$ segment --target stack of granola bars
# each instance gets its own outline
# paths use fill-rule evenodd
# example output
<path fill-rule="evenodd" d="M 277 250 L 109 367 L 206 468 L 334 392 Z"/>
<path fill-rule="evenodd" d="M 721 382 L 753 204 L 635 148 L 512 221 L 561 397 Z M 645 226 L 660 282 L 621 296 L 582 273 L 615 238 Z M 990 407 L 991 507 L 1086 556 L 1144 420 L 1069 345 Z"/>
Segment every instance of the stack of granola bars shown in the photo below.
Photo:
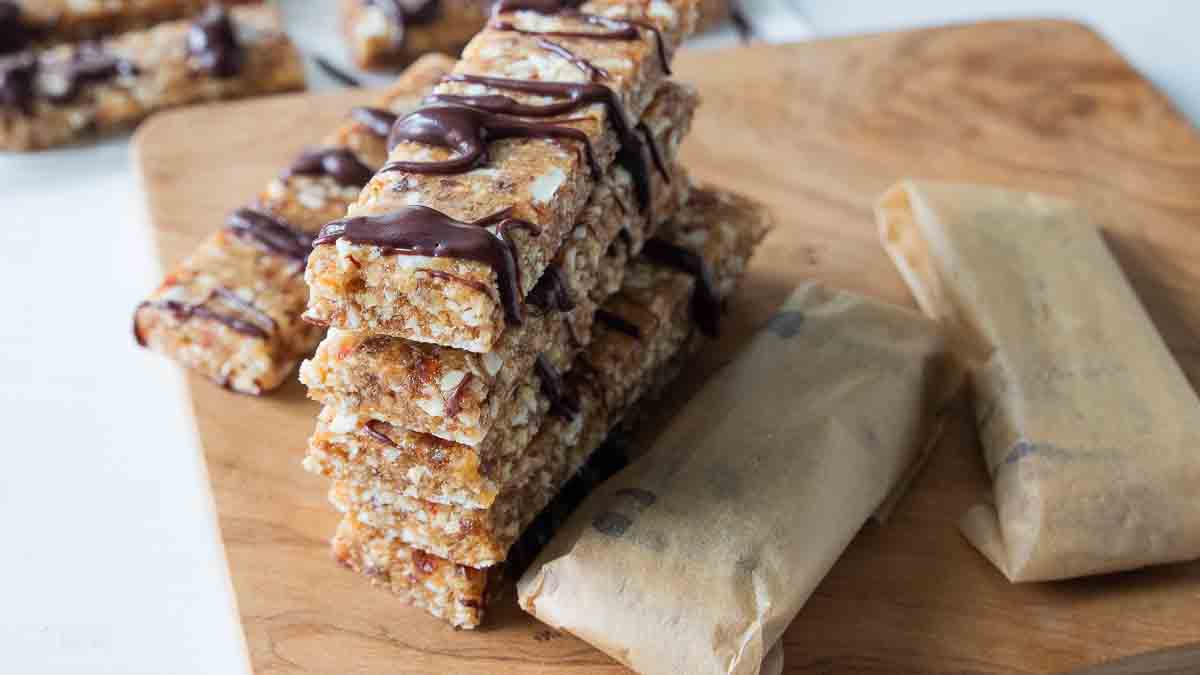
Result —
<path fill-rule="evenodd" d="M 768 222 L 762 206 L 717 189 L 693 187 L 675 158 L 699 100 L 691 87 L 670 80 L 670 57 L 695 25 L 698 0 L 502 0 L 454 69 L 417 110 L 397 120 L 389 134 L 387 164 L 369 181 L 345 217 L 322 227 L 307 262 L 308 320 L 330 330 L 300 374 L 312 397 L 323 404 L 304 465 L 333 479 L 330 501 L 345 514 L 332 542 L 335 557 L 376 584 L 458 627 L 478 626 L 492 584 L 518 537 L 643 395 L 669 379 L 702 333 L 715 333 L 724 300 L 731 294 Z"/>

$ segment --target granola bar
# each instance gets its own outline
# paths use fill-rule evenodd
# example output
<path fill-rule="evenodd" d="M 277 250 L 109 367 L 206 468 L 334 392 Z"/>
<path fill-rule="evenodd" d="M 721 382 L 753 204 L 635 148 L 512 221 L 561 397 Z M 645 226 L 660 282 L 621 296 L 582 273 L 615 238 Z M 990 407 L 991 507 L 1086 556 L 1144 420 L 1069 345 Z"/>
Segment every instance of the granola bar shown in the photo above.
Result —
<path fill-rule="evenodd" d="M 366 187 L 345 221 L 334 223 L 310 258 L 306 278 L 310 286 L 309 320 L 344 329 L 370 331 L 482 353 L 492 350 L 508 325 L 522 322 L 521 301 L 541 276 L 579 216 L 596 182 L 622 149 L 621 162 L 639 176 L 649 175 L 637 132 L 625 120 L 638 120 L 651 102 L 671 54 L 694 25 L 697 0 L 593 0 L 581 6 L 586 15 L 573 12 L 545 15 L 530 11 L 500 12 L 468 46 L 452 77 L 434 90 L 441 98 L 396 125 L 388 164 Z M 426 254 L 420 244 L 379 245 L 351 233 L 356 227 L 407 209 L 410 214 L 422 207 L 445 218 L 440 222 L 425 221 L 433 236 L 427 237 L 406 225 L 400 234 L 429 242 L 456 222 L 487 224 L 488 232 L 511 243 L 511 273 L 503 266 L 464 254 Z M 501 233 L 495 221 L 502 213 L 528 226 Z M 578 37 L 586 33 L 625 37 L 616 40 Z M 639 207 L 649 203 L 639 180 Z M 612 107 L 600 102 L 605 91 L 612 92 Z M 467 140 L 453 151 L 446 148 L 455 138 Z M 454 104 L 466 96 L 472 110 Z"/>
<path fill-rule="evenodd" d="M 535 351 L 522 345 L 512 358 L 523 360 L 525 365 L 508 376 L 514 383 L 492 399 L 501 401 L 494 417 L 498 421 L 480 443 L 473 446 L 414 431 L 329 404 L 322 410 L 303 465 L 309 470 L 337 479 L 379 480 L 391 484 L 405 495 L 435 502 L 485 508 L 491 504 L 500 483 L 513 466 L 509 456 L 527 446 L 549 412 L 550 402 L 541 394 L 542 384 L 533 367 L 540 357 L 545 367 L 558 371 L 567 368 L 590 339 L 596 307 L 620 288 L 632 244 L 617 238 L 598 266 L 597 283 L 591 295 L 581 297 L 572 309 L 557 315 L 562 319 L 546 321 L 546 333 L 536 335 L 539 343 Z M 407 348 L 420 346 L 397 338 L 386 338 L 391 351 L 404 355 Z M 343 335 L 328 337 L 323 344 L 339 340 Z M 350 342 L 356 350 L 363 342 Z M 673 183 L 682 187 L 687 181 Z"/>
<path fill-rule="evenodd" d="M 255 204 L 234 214 L 229 225 L 212 235 L 167 275 L 154 293 L 134 311 L 134 332 L 139 342 L 238 392 L 257 394 L 276 388 L 293 371 L 298 360 L 310 354 L 325 330 L 299 320 L 307 301 L 307 287 L 301 275 L 312 237 L 332 211 L 342 211 L 356 196 L 358 187 L 342 185 L 334 174 L 302 175 L 290 170 L 270 182 Z M 354 117 L 325 139 L 322 150 L 348 148 L 350 155 L 341 157 L 347 164 L 351 158 L 375 168 L 383 162 L 385 141 L 373 124 L 418 106 L 421 95 L 447 72 L 453 61 L 441 56 L 429 56 L 412 65 L 381 97 L 376 110 L 356 110 Z"/>
<path fill-rule="evenodd" d="M 282 28 L 279 13 L 274 8 L 249 6 L 222 10 L 216 7 L 194 20 L 166 23 L 145 31 L 129 33 L 102 41 L 60 45 L 42 52 L 25 51 L 0 58 L 0 150 L 34 150 L 67 143 L 94 133 L 129 127 L 156 110 L 179 105 L 303 89 L 304 76 L 301 58 Z"/>
<path fill-rule="evenodd" d="M 309 396 L 346 414 L 368 416 L 404 430 L 427 433 L 469 445 L 480 445 L 497 419 L 519 379 L 531 372 L 535 357 L 553 342 L 576 341 L 582 348 L 590 332 L 591 312 L 563 305 L 562 300 L 580 305 L 601 279 L 601 264 L 606 262 L 605 252 L 620 235 L 626 238 L 636 254 L 644 237 L 652 235 L 658 222 L 648 222 L 646 213 L 634 208 L 634 182 L 626 171 L 613 166 L 606 181 L 599 183 L 580 219 L 527 304 L 532 307 L 524 324 L 508 328 L 493 350 L 482 354 L 386 336 L 332 329 L 311 360 L 301 367 L 301 379 L 309 388 Z M 651 130 L 658 156 L 668 169 L 689 126 L 697 99 L 692 89 L 667 82 L 644 119 Z M 652 178 L 655 219 L 669 218 L 685 201 L 687 181 L 679 167 Z M 603 270 L 610 276 L 621 273 L 621 268 Z M 607 293 L 593 296 L 599 302 Z"/>
<path fill-rule="evenodd" d="M 587 420 L 604 415 L 594 408 L 574 416 L 548 415 L 533 443 L 508 454 L 498 495 L 489 509 L 469 508 L 435 503 L 398 494 L 395 486 L 382 481 L 353 484 L 346 481 L 335 482 L 331 501 L 387 536 L 460 564 L 481 568 L 500 562 L 521 531 L 548 502 L 585 457 L 571 457 L 565 450 L 577 446 L 576 437 L 585 430 Z M 623 410 L 649 374 L 668 361 L 690 332 L 691 297 L 697 280 L 675 270 L 640 261 L 631 266 L 622 292 L 603 305 L 607 318 L 600 321 L 594 343 L 584 355 L 586 377 L 571 377 L 576 390 L 586 382 L 596 405 L 608 410 Z M 699 221 L 695 210 L 682 216 L 672 232 L 661 240 L 695 251 L 717 285 L 718 299 L 728 296 L 765 229 L 766 211 L 733 198 L 701 211 L 706 219 Z M 532 374 L 527 384 L 541 400 L 540 410 L 550 409 L 554 399 L 537 387 L 538 377 Z M 729 216 L 737 216 L 746 227 L 726 226 Z M 607 420 L 598 434 L 602 438 L 615 420 Z M 700 190 L 700 204 L 716 193 Z"/>
<path fill-rule="evenodd" d="M 525 486 L 513 492 L 514 503 L 531 500 L 514 518 L 526 525 L 624 417 L 640 396 L 674 372 L 672 355 L 685 347 L 696 332 L 688 318 L 689 298 L 699 283 L 692 277 L 638 261 L 618 302 L 607 306 L 644 332 L 636 337 L 616 328 L 599 333 L 586 354 L 580 357 L 571 377 L 579 397 L 579 414 L 570 420 L 558 420 L 541 431 L 530 450 L 550 458 L 532 473 Z M 484 570 L 457 564 L 404 543 L 399 536 L 371 527 L 352 509 L 343 519 L 332 541 L 333 556 L 341 563 L 367 576 L 373 584 L 386 588 L 399 597 L 461 628 L 474 628 L 481 622 L 489 587 L 500 574 L 501 565 Z M 763 209 L 752 205 L 750 211 L 738 210 L 749 203 L 726 193 L 703 192 L 714 199 L 709 206 L 694 209 L 677 240 L 699 241 L 732 230 L 742 233 L 737 238 L 756 242 L 766 229 Z M 715 289 L 733 290 L 750 251 L 744 251 L 741 262 L 722 267 L 734 276 L 719 271 L 709 280 Z M 648 341 L 662 346 L 656 350 L 643 348 Z M 706 212 L 721 220 L 701 221 Z"/>
<path fill-rule="evenodd" d="M 92 39 L 150 27 L 161 22 L 196 16 L 210 4 L 210 0 L 0 0 L 0 54 L 21 51 L 32 46 L 41 46 Z M 263 0 L 222 0 L 223 5 L 258 4 Z"/>
<path fill-rule="evenodd" d="M 489 15 L 491 3 L 486 0 L 428 0 L 412 3 L 395 0 L 341 0 L 340 7 L 343 36 L 354 60 L 360 67 L 369 69 L 402 67 L 428 51 L 456 55 L 483 28 Z"/>

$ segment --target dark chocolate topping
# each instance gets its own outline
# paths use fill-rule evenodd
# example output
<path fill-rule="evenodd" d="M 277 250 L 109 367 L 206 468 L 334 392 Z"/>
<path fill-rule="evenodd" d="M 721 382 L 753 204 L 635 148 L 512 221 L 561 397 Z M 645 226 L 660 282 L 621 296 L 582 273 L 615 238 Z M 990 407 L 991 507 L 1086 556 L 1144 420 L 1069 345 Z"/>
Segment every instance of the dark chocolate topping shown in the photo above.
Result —
<path fill-rule="evenodd" d="M 550 413 L 556 416 L 569 419 L 580 413 L 580 404 L 576 394 L 568 391 L 561 375 L 548 360 L 544 354 L 539 354 L 534 365 L 535 372 L 541 382 L 541 389 L 543 393 L 550 401 Z"/>
<path fill-rule="evenodd" d="M 418 271 L 433 277 L 465 285 L 489 296 L 494 300 L 495 296 L 491 288 L 484 283 L 440 270 L 436 270 L 425 268 L 419 268 Z"/>
<path fill-rule="evenodd" d="M 754 29 L 745 15 L 738 7 L 731 7 L 729 15 L 729 18 L 741 42 L 746 43 L 750 42 L 754 35 Z"/>
<path fill-rule="evenodd" d="M 379 108 L 367 107 L 357 107 L 352 109 L 351 114 L 352 119 L 365 127 L 375 135 L 385 138 L 389 135 L 391 128 L 398 118 L 397 114 Z"/>
<path fill-rule="evenodd" d="M 35 31 L 29 26 L 23 23 L 21 16 L 21 8 L 14 2 L 7 0 L 0 0 L 0 54 L 7 54 L 21 51 L 29 47 L 35 36 Z"/>
<path fill-rule="evenodd" d="M 457 416 L 461 409 L 462 397 L 466 388 L 474 377 L 473 373 L 467 372 L 459 382 L 453 389 L 449 398 L 444 401 L 445 405 L 445 412 L 447 417 L 453 417 Z"/>
<path fill-rule="evenodd" d="M 237 235 L 253 239 L 264 248 L 273 253 L 302 262 L 306 260 L 312 248 L 312 237 L 297 231 L 273 215 L 250 209 L 239 209 L 231 214 L 229 220 L 229 229 Z"/>
<path fill-rule="evenodd" d="M 445 80 L 483 85 L 488 87 L 540 96 L 563 99 L 557 102 L 537 105 L 521 103 L 509 97 L 498 95 L 469 96 L 448 94 L 441 94 L 430 97 L 431 101 L 464 105 L 494 113 L 530 117 L 551 117 L 575 111 L 585 106 L 598 103 L 603 104 L 622 146 L 616 160 L 633 175 L 639 203 L 644 210 L 650 206 L 650 185 L 641 140 L 632 131 L 619 100 L 614 91 L 606 85 L 591 83 L 553 82 L 464 75 L 450 75 Z"/>
<path fill-rule="evenodd" d="M 253 338 L 268 339 L 271 331 L 275 330 L 275 322 L 271 317 L 227 289 L 219 287 L 210 292 L 206 299 L 198 303 L 189 303 L 172 300 L 166 300 L 154 302 L 143 302 L 138 308 L 153 306 L 167 311 L 178 321 L 183 322 L 194 318 L 220 323 L 237 333 Z M 253 321 L 218 311 L 208 305 L 215 300 L 219 300 L 253 317 Z M 137 332 L 135 322 L 135 335 L 144 347 L 144 342 Z"/>
<path fill-rule="evenodd" d="M 521 534 L 519 539 L 510 549 L 504 565 L 504 576 L 515 581 L 520 578 L 554 534 L 567 520 L 588 495 L 609 478 L 629 464 L 628 450 L 629 440 L 618 432 L 613 432 L 600 448 L 591 454 L 584 465 L 568 480 L 550 503 Z M 612 513 L 607 510 L 596 517 L 597 522 Z"/>
<path fill-rule="evenodd" d="M 696 281 L 691 302 L 692 318 L 707 335 L 714 336 L 718 335 L 721 309 L 721 298 L 717 291 L 711 269 L 701 256 L 695 252 L 658 238 L 654 238 L 645 242 L 642 253 L 646 258 L 656 263 L 685 272 L 695 277 Z"/>
<path fill-rule="evenodd" d="M 592 172 L 599 178 L 602 174 L 589 138 L 579 129 L 549 123 L 531 122 L 495 113 L 483 108 L 447 103 L 435 103 L 421 108 L 398 120 L 391 130 L 388 141 L 389 150 L 402 141 L 412 141 L 445 148 L 456 152 L 457 156 L 443 161 L 395 161 L 386 165 L 381 171 L 405 171 L 413 173 L 452 174 L 468 171 L 487 161 L 487 145 L 489 141 L 515 137 L 536 138 L 563 138 L 582 142 Z"/>
<path fill-rule="evenodd" d="M 561 271 L 557 265 L 550 265 L 545 270 L 542 276 L 531 290 L 527 298 L 527 302 L 544 311 L 555 311 L 562 312 L 569 311 L 575 307 L 575 303 L 571 297 Z"/>
<path fill-rule="evenodd" d="M 397 254 L 442 257 L 471 260 L 490 266 L 496 274 L 501 299 L 508 321 L 519 325 L 523 320 L 519 274 L 514 245 L 507 235 L 508 228 L 519 227 L 540 235 L 540 229 L 532 223 L 511 218 L 509 209 L 473 222 L 459 221 L 436 210 L 422 206 L 408 206 L 394 212 L 378 216 L 349 217 L 326 224 L 314 242 L 316 246 L 330 244 L 341 238 L 356 243 L 382 247 L 387 255 Z M 496 235 L 484 228 L 496 224 Z"/>
<path fill-rule="evenodd" d="M 314 176 L 327 175 L 343 186 L 361 187 L 366 185 L 374 175 L 371 169 L 364 164 L 348 148 L 327 148 L 304 153 L 292 164 L 288 171 L 288 175 L 307 175 Z"/>
<path fill-rule="evenodd" d="M 563 323 L 567 331 L 567 335 L 569 343 L 572 349 L 578 350 L 585 346 L 583 341 L 578 333 L 574 323 L 570 319 L 568 316 L 563 316 Z"/>
<path fill-rule="evenodd" d="M 351 87 L 362 87 L 362 82 L 346 71 L 340 68 L 327 59 L 319 55 L 312 58 L 319 68 L 333 79 L 344 85 Z"/>
<path fill-rule="evenodd" d="M 493 13 L 498 13 L 518 11 L 530 11 L 546 15 L 553 14 L 570 9 L 576 9 L 583 4 L 585 0 L 498 0 L 493 7 Z"/>
<path fill-rule="evenodd" d="M 469 96 L 441 94 L 431 96 L 430 101 L 461 104 L 486 110 L 493 113 L 532 117 L 552 117 L 575 111 L 585 106 L 598 103 L 606 107 L 608 115 L 619 135 L 625 136 L 629 127 L 620 102 L 613 89 L 601 84 L 512 79 L 459 74 L 454 74 L 443 78 L 448 81 L 477 84 L 492 88 L 560 99 L 565 99 L 558 102 L 538 105 L 521 103 L 504 96 Z"/>
<path fill-rule="evenodd" d="M 219 298 L 228 304 L 233 306 L 252 316 L 257 320 L 259 327 L 267 326 L 261 330 L 269 332 L 274 331 L 276 327 L 275 321 L 270 316 L 248 301 L 244 300 L 233 291 L 223 287 L 216 287 L 211 293 L 210 299 L 215 298 Z"/>
<path fill-rule="evenodd" d="M 364 0 L 365 5 L 379 7 L 401 28 L 407 25 L 419 25 L 432 23 L 440 15 L 441 5 L 439 0 Z"/>
<path fill-rule="evenodd" d="M 44 71 L 61 88 L 52 92 L 46 92 L 46 98 L 54 103 L 59 104 L 70 102 L 78 96 L 83 86 L 87 84 L 106 81 L 121 76 L 130 76 L 138 74 L 138 70 L 135 64 L 105 51 L 99 43 L 86 42 L 78 45 L 70 59 L 64 62 L 44 65 Z"/>
<path fill-rule="evenodd" d="M 367 435 L 384 444 L 393 447 L 398 447 L 396 443 L 382 431 L 385 423 L 373 419 L 367 421 L 364 426 Z"/>
<path fill-rule="evenodd" d="M 645 145 L 639 136 L 631 132 L 622 138 L 620 148 L 616 156 L 615 161 L 629 172 L 633 180 L 636 196 L 641 210 L 649 212 L 652 202 L 650 174 L 646 159 Z M 655 222 L 653 214 L 647 212 L 647 221 Z"/>
<path fill-rule="evenodd" d="M 652 133 L 648 127 L 644 122 L 639 122 L 635 128 L 642 133 L 655 166 L 666 183 L 670 183 L 670 175 L 665 164 L 663 157 Z"/>
<path fill-rule="evenodd" d="M 633 236 L 627 227 L 622 227 L 618 233 L 618 237 L 625 245 L 627 252 L 632 251 L 634 242 Z"/>
<path fill-rule="evenodd" d="M 649 31 L 655 36 L 657 52 L 662 67 L 665 75 L 673 75 L 666 52 L 666 47 L 660 30 L 652 24 L 646 21 L 626 18 L 620 20 Z"/>
<path fill-rule="evenodd" d="M 496 30 L 516 32 L 523 35 L 534 36 L 545 36 L 613 41 L 632 41 L 640 38 L 640 34 L 635 26 L 620 20 L 610 20 L 592 15 L 579 13 L 571 13 L 570 15 L 579 18 L 588 24 L 600 26 L 609 30 L 589 31 L 557 30 L 548 30 L 544 31 L 519 28 L 513 23 L 509 21 L 494 21 L 490 27 Z"/>
<path fill-rule="evenodd" d="M 23 53 L 12 56 L 0 58 L 0 108 L 10 108 L 19 110 L 27 114 L 31 114 L 34 97 L 34 81 L 38 64 L 36 57 L 31 53 Z"/>
<path fill-rule="evenodd" d="M 227 11 L 220 4 L 213 4 L 198 17 L 189 29 L 187 41 L 188 55 L 193 58 L 199 69 L 218 78 L 228 78 L 236 76 L 240 71 L 245 59 L 245 53 L 237 41 L 232 21 Z"/>
<path fill-rule="evenodd" d="M 587 59 L 580 57 L 562 45 L 544 38 L 540 38 L 535 42 L 539 47 L 556 55 L 569 62 L 590 78 L 593 82 L 603 79 L 609 79 L 610 75 L 608 71 L 595 65 Z"/>
<path fill-rule="evenodd" d="M 637 325 L 614 313 L 603 309 L 597 309 L 595 316 L 595 320 L 600 323 L 605 325 L 612 329 L 639 340 L 641 339 L 641 331 Z"/>

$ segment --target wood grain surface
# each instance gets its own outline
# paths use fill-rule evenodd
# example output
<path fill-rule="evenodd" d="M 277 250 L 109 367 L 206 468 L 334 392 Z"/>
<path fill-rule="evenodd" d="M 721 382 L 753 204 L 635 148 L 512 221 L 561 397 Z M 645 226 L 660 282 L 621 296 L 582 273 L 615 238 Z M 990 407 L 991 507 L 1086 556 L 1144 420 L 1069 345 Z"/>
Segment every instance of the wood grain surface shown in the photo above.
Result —
<path fill-rule="evenodd" d="M 699 84 L 705 101 L 683 155 L 694 174 L 772 203 L 780 223 L 757 257 L 721 342 L 710 347 L 650 415 L 666 416 L 728 358 L 798 282 L 811 276 L 899 303 L 912 301 L 877 243 L 870 207 L 878 194 L 901 176 L 989 182 L 1067 195 L 1095 210 L 1119 259 L 1194 384 L 1200 381 L 1200 138 L 1153 87 L 1090 29 L 1063 22 L 1010 22 L 679 56 L 678 77 Z M 867 525 L 785 635 L 787 673 L 1048 673 L 1200 640 L 1200 563 L 1055 584 L 1012 586 L 960 538 L 954 523 L 967 507 L 987 493 L 986 477 L 963 404 L 963 413 L 888 526 Z M 258 673 L 618 673 L 624 669 L 573 637 L 550 631 L 516 609 L 511 593 L 496 606 L 484 630 L 458 633 L 398 602 L 330 561 L 326 547 L 337 518 L 324 499 L 325 483 L 298 466 L 317 409 L 296 382 L 270 398 L 237 397 L 193 377 L 190 388 L 251 658 Z M 157 117 L 139 132 L 139 160 L 163 262 L 174 263 L 301 148 L 365 95 L 357 92 L 321 97 L 285 98 L 177 112 Z"/>

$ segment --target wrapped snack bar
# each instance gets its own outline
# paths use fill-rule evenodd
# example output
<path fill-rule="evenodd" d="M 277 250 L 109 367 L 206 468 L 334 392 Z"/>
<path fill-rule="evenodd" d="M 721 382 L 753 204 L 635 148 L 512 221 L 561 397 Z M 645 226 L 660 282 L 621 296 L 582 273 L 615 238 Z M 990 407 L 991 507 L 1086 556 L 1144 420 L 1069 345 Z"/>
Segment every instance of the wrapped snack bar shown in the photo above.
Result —
<path fill-rule="evenodd" d="M 1070 202 L 1038 194 L 982 186 L 904 182 L 885 193 L 877 208 L 882 240 L 924 311 L 946 325 L 970 371 L 985 460 L 993 482 L 992 501 L 972 508 L 961 522 L 965 536 L 1013 582 L 1054 580 L 1200 558 L 1200 402 L 1106 246 L 1091 216 Z"/>
<path fill-rule="evenodd" d="M 521 606 L 544 622 L 575 634 L 640 673 L 761 673 L 770 649 L 865 521 L 892 501 L 939 436 L 945 409 L 960 380 L 935 324 L 908 310 L 814 284 L 797 290 L 754 341 L 680 412 L 644 456 L 585 500 L 518 583 Z"/>

